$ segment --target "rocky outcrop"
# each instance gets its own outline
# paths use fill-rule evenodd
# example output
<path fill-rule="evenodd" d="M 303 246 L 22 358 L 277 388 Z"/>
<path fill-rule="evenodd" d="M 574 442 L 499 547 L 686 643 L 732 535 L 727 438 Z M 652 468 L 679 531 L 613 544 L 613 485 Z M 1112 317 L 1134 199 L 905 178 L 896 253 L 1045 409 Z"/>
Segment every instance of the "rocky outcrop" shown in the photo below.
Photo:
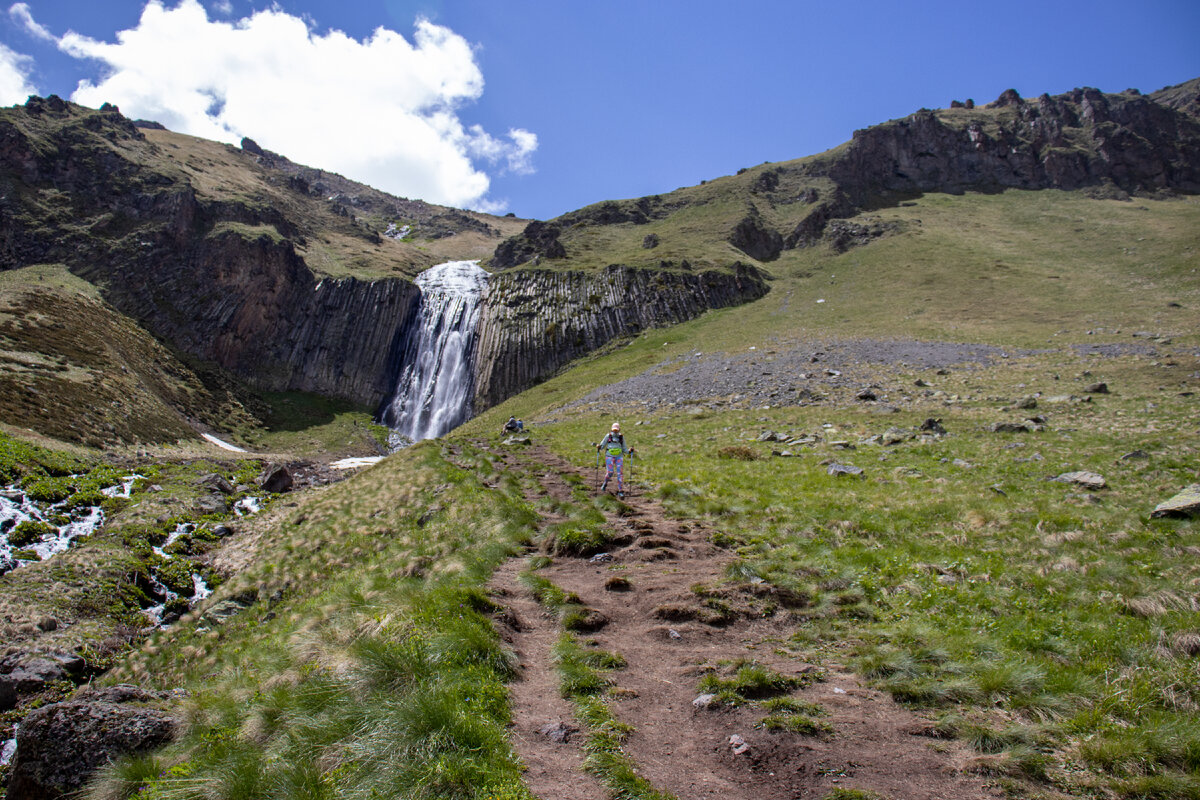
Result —
<path fill-rule="evenodd" d="M 751 257 L 767 263 L 778 258 L 783 249 L 784 240 L 781 234 L 764 224 L 757 209 L 753 209 L 735 226 L 728 240 L 734 246 Z"/>
<path fill-rule="evenodd" d="M 507 239 L 498 246 L 491 260 L 491 266 L 497 269 L 506 269 L 533 261 L 535 264 L 542 258 L 554 259 L 566 257 L 566 251 L 559 239 L 563 228 L 557 224 L 536 221 L 530 223 L 520 235 Z"/>
<path fill-rule="evenodd" d="M 1028 102 L 1009 89 L 990 108 L 956 112 L 962 117 L 947 117 L 925 109 L 905 118 L 855 132 L 848 149 L 829 167 L 828 174 L 859 208 L 881 193 L 989 191 L 1004 189 L 1076 189 L 1092 186 L 1110 186 L 1124 193 L 1165 191 L 1200 192 L 1200 126 L 1194 119 L 1141 95 L 1103 93 L 1088 87 L 1055 97 L 1045 95 Z"/>
<path fill-rule="evenodd" d="M 177 723 L 160 709 L 134 704 L 160 700 L 164 697 L 127 686 L 118 686 L 82 695 L 76 699 L 46 706 L 31 713 L 21 722 L 7 796 L 11 800 L 56 800 L 76 793 L 98 768 L 120 755 L 145 751 L 162 745 L 173 737 Z"/>
<path fill-rule="evenodd" d="M 374 406 L 389 390 L 396 347 L 416 305 L 418 290 L 407 280 L 318 279 L 295 250 L 308 236 L 284 208 L 250 199 L 200 197 L 191 185 L 167 173 L 148 168 L 130 155 L 148 149 L 143 133 L 114 109 L 95 113 L 54 98 L 32 98 L 23 110 L 27 119 L 0 118 L 0 269 L 39 263 L 65 263 L 73 273 L 99 286 L 106 300 L 160 338 L 198 359 L 216 363 L 261 389 L 310 391 Z M 57 213 L 27 200 L 48 187 L 71 196 L 71 206 Z M 261 149 L 248 140 L 242 144 L 249 153 Z"/>
<path fill-rule="evenodd" d="M 505 272 L 492 277 L 483 299 L 478 334 L 475 385 L 475 408 L 480 411 L 549 377 L 569 361 L 621 336 L 690 319 L 709 309 L 735 305 L 761 297 L 768 289 L 762 272 L 738 262 L 730 271 L 714 270 L 699 272 L 639 269 L 613 265 L 601 272 L 526 270 Z"/>

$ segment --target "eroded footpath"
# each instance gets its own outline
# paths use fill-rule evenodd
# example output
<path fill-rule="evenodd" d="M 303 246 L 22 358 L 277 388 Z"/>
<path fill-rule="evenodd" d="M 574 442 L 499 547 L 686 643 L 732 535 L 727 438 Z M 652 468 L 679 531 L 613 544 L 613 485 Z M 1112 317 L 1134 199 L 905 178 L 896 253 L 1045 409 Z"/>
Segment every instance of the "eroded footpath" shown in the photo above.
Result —
<path fill-rule="evenodd" d="M 841 665 L 804 663 L 780 647 L 798 623 L 786 611 L 789 599 L 766 585 L 734 585 L 725 578 L 731 555 L 712 544 L 711 531 L 697 522 L 667 519 L 659 503 L 634 489 L 616 511 L 604 513 L 611 533 L 607 552 L 583 557 L 556 557 L 536 572 L 599 613 L 596 629 L 579 635 L 585 645 L 619 653 L 627 665 L 612 674 L 615 683 L 606 700 L 619 720 L 634 727 L 623 749 L 650 784 L 681 799 L 762 800 L 825 797 L 837 787 L 875 792 L 881 797 L 911 800 L 980 800 L 1005 796 L 983 778 L 964 770 L 973 755 L 959 743 L 929 739 L 930 723 L 863 684 Z M 530 790 L 545 800 L 605 797 L 607 792 L 583 770 L 585 738 L 568 702 L 560 698 L 550 650 L 561 632 L 555 616 L 539 605 L 519 577 L 529 559 L 513 558 L 496 575 L 490 588 L 505 611 L 497 615 L 497 625 L 520 659 L 521 673 L 513 688 L 514 742 L 527 767 Z M 798 687 L 784 693 L 787 701 L 817 710 L 823 731 L 809 734 L 765 729 L 762 704 L 696 703 L 705 674 L 724 675 L 747 663 L 785 677 Z M 571 503 L 571 476 L 586 478 L 572 465 L 542 448 L 498 452 L 504 467 L 537 477 L 528 497 L 535 509 Z M 544 526 L 555 522 L 554 512 L 542 512 Z"/>

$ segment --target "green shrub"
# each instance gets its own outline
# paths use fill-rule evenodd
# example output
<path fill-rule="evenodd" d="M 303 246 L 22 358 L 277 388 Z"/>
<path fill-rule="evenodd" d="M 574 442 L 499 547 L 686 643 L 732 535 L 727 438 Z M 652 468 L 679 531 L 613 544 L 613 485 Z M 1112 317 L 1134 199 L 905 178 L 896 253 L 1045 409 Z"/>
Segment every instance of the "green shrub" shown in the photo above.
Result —
<path fill-rule="evenodd" d="M 49 523 L 40 521 L 26 520 L 19 523 L 9 532 L 8 537 L 9 544 L 15 548 L 24 548 L 39 543 L 44 537 L 57 534 L 57 529 Z"/>

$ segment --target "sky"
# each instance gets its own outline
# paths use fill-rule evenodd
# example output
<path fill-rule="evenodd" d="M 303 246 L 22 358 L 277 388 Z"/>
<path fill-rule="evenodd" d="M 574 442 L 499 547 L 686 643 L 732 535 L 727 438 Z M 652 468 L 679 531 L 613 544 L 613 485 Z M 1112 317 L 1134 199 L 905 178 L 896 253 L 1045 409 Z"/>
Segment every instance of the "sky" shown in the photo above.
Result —
<path fill-rule="evenodd" d="M 236 143 L 245 136 L 298 162 L 345 175 L 396 195 L 459 207 L 545 219 L 603 200 L 667 192 L 768 161 L 784 161 L 821 152 L 848 140 L 854 130 L 967 98 L 986 104 L 1011 87 L 1027 98 L 1089 85 L 1112 93 L 1135 87 L 1146 93 L 1200 76 L 1200 0 L 1014 1 L 998 4 L 942 0 L 745 0 L 736 4 L 712 0 L 178 0 L 0 0 L 0 106 L 22 103 L 29 94 L 55 94 L 93 108 L 110 101 L 131 118 L 155 120 L 179 132 Z"/>

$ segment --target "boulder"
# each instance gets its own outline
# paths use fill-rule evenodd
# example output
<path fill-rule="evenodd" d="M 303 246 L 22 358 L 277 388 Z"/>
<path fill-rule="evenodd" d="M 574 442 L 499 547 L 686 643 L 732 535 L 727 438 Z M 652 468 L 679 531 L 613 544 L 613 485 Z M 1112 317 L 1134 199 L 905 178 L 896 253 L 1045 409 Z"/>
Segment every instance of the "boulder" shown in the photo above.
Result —
<path fill-rule="evenodd" d="M 526 436 L 512 436 L 503 440 L 502 444 L 506 446 L 529 445 L 532 443 L 531 438 Z"/>
<path fill-rule="evenodd" d="M 285 465 L 270 462 L 259 477 L 258 484 L 263 490 L 274 493 L 283 493 L 289 491 L 293 486 L 293 476 Z"/>
<path fill-rule="evenodd" d="M 868 387 L 861 390 L 855 395 L 856 399 L 863 401 L 877 401 L 877 394 L 872 388 Z"/>
<path fill-rule="evenodd" d="M 1073 471 L 1058 475 L 1053 480 L 1057 482 L 1069 483 L 1090 490 L 1098 490 L 1106 488 L 1107 484 L 1104 477 L 1096 473 L 1085 471 Z"/>
<path fill-rule="evenodd" d="M 197 483 L 214 491 L 229 495 L 234 493 L 234 488 L 230 482 L 221 475 L 214 473 L 209 473 L 198 480 Z"/>
<path fill-rule="evenodd" d="M 660 244 L 660 237 L 656 234 L 651 233 L 646 235 L 643 240 L 642 247 L 645 249 L 652 249 L 656 247 Z"/>
<path fill-rule="evenodd" d="M 1020 409 L 1035 409 L 1038 404 L 1037 398 L 1033 396 L 1025 396 L 1017 399 L 1014 403 L 1015 408 Z"/>
<path fill-rule="evenodd" d="M 911 432 L 905 429 L 897 427 L 891 427 L 881 435 L 880 442 L 885 446 L 890 446 L 902 443 L 912 437 Z"/>
<path fill-rule="evenodd" d="M 1033 428 L 1027 423 L 1023 423 L 1000 422 L 992 424 L 990 431 L 998 433 L 1025 433 L 1032 432 Z"/>
<path fill-rule="evenodd" d="M 52 704 L 36 710 L 27 716 L 20 725 L 7 796 L 11 800 L 59 800 L 79 791 L 97 769 L 120 755 L 145 751 L 160 746 L 173 738 L 177 724 L 168 714 L 158 709 L 116 702 L 119 694 L 88 697 Z M 128 699 L 141 699 L 149 696 L 143 693 L 130 695 Z"/>
<path fill-rule="evenodd" d="M 827 468 L 827 474 L 837 477 L 846 476 L 859 476 L 863 475 L 863 469 L 855 466 L 832 463 Z"/>
<path fill-rule="evenodd" d="M 49 653 L 17 653 L 0 661 L 0 687 L 7 687 L 19 694 L 28 694 L 40 691 L 45 688 L 48 683 L 71 680 L 81 676 L 85 668 L 84 659 L 71 654 L 56 652 Z"/>
<path fill-rule="evenodd" d="M 16 706 L 20 696 L 11 684 L 0 682 L 0 712 L 8 711 Z"/>
<path fill-rule="evenodd" d="M 228 513 L 229 507 L 228 502 L 222 495 L 216 494 L 208 494 L 197 499 L 193 506 L 193 510 L 200 516 L 211 515 L 222 515 Z"/>
<path fill-rule="evenodd" d="M 920 426 L 920 431 L 931 433 L 935 435 L 944 435 L 946 432 L 945 428 L 942 426 L 940 418 L 927 418 Z"/>
<path fill-rule="evenodd" d="M 1200 483 L 1190 485 L 1178 494 L 1158 505 L 1150 515 L 1155 518 L 1170 517 L 1189 517 L 1200 516 Z"/>
<path fill-rule="evenodd" d="M 1093 383 L 1084 388 L 1084 392 L 1091 394 L 1109 394 L 1109 389 L 1106 383 L 1102 382 L 1096 382 L 1098 383 Z"/>

